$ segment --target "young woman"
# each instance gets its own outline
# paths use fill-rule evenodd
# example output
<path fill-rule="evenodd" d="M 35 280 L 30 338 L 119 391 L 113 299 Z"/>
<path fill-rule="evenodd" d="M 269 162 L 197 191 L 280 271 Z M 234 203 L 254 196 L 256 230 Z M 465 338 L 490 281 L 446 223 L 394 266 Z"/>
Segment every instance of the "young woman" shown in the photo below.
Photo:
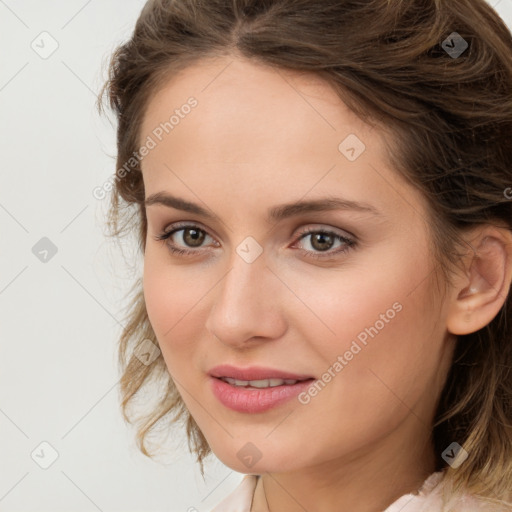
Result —
<path fill-rule="evenodd" d="M 118 116 L 117 163 L 109 221 L 114 236 L 136 231 L 144 258 L 143 276 L 138 276 L 120 345 L 122 407 L 128 421 L 127 407 L 147 388 L 159 399 L 154 408 L 137 416 L 139 448 L 147 455 L 145 438 L 161 421 L 185 419 L 189 443 L 200 465 L 211 451 L 229 468 L 247 474 L 237 489 L 215 508 L 215 512 L 325 512 L 345 510 L 360 512 L 512 510 L 512 36 L 500 17 L 484 0 L 152 0 L 146 3 L 130 40 L 115 51 L 102 95 Z"/>

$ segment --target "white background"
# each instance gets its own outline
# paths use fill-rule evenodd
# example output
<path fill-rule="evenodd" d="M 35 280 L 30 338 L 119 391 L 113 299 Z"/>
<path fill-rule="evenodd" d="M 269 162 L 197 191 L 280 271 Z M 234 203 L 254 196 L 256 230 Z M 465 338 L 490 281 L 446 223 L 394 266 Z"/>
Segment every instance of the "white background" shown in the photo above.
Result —
<path fill-rule="evenodd" d="M 134 432 L 123 422 L 119 410 L 116 342 L 121 328 L 121 299 L 134 274 L 104 235 L 104 216 L 108 202 L 95 199 L 91 190 L 107 181 L 115 171 L 115 125 L 97 115 L 93 104 L 105 77 L 105 61 L 116 45 L 129 37 L 144 0 L 0 0 L 0 241 L 0 318 L 1 340 L 0 375 L 0 512 L 122 511 L 127 512 L 207 512 L 236 486 L 243 477 L 212 457 L 206 468 L 206 482 L 188 451 L 184 434 L 179 441 L 182 445 L 159 461 L 150 460 L 135 449 Z M 30 46 L 46 30 L 59 46 L 49 58 L 43 60 Z M 44 264 L 32 252 L 33 246 L 45 236 L 57 247 L 57 253 Z M 507 24 L 512 28 L 512 0 L 490 0 Z M 42 469 L 31 456 L 43 463 L 52 451 L 39 443 L 50 442 L 59 456 L 48 469 Z M 134 247 L 125 257 L 141 267 L 141 260 Z M 45 48 L 50 48 L 51 40 L 46 38 Z"/>

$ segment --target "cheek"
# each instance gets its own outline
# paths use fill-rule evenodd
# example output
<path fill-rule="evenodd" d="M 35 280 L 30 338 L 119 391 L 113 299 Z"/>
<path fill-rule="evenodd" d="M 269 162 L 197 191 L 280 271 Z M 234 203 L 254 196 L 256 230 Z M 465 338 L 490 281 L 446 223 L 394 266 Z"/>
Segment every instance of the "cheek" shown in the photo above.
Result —
<path fill-rule="evenodd" d="M 431 336 L 433 316 L 423 308 L 427 293 L 427 284 L 423 283 L 415 292 L 407 297 L 411 287 L 404 286 L 386 290 L 377 296 L 375 292 L 364 303 L 346 300 L 339 304 L 346 309 L 338 315 L 337 322 L 332 324 L 337 336 L 326 339 L 314 334 L 314 330 L 310 327 L 309 338 L 317 340 L 317 353 L 309 359 L 324 361 L 324 367 L 317 365 L 317 374 L 321 381 L 325 382 L 302 410 L 303 415 L 297 417 L 310 428 L 315 428 L 320 437 L 333 440 L 330 450 L 344 450 L 348 444 L 355 449 L 376 439 L 384 433 L 392 431 L 413 412 L 425 426 L 430 423 L 431 398 L 437 393 L 436 376 L 442 354 L 440 341 Z M 321 417 L 326 418 L 319 427 L 318 420 Z M 295 428 L 301 429 L 299 421 Z M 380 314 L 389 321 L 382 320 Z M 309 398 L 304 396 L 304 404 Z"/>
<path fill-rule="evenodd" d="M 425 310 L 421 297 L 425 297 L 427 290 L 426 285 L 417 291 L 415 297 L 406 297 L 395 303 L 396 309 L 386 310 L 386 300 L 381 308 L 377 307 L 374 313 L 384 313 L 383 320 L 376 315 L 369 317 L 365 313 L 365 325 L 355 333 L 351 329 L 343 339 L 342 346 L 335 353 L 331 352 L 331 360 L 336 360 L 334 356 L 343 355 L 343 366 L 331 391 L 330 400 L 343 406 L 344 415 L 348 412 L 359 418 L 362 423 L 374 421 L 378 416 L 385 424 L 392 425 L 398 422 L 413 409 L 417 410 L 417 415 L 427 424 L 429 420 L 428 415 L 429 399 L 424 401 L 426 391 L 433 396 L 436 392 L 436 377 L 442 358 L 442 337 L 439 332 L 431 334 L 435 318 Z M 393 295 L 389 299 L 397 297 Z"/>
<path fill-rule="evenodd" d="M 425 276 L 429 274 L 429 263 L 424 253 L 419 252 L 413 256 L 399 256 L 405 252 L 391 246 L 384 249 L 380 247 L 379 254 L 371 252 L 355 263 L 341 269 L 300 275 L 290 272 L 283 275 L 283 281 L 291 284 L 296 295 L 302 299 L 302 303 L 293 312 L 295 320 L 301 319 L 299 322 L 306 340 L 314 340 L 314 344 L 319 351 L 332 357 L 349 349 L 353 340 L 358 340 L 363 347 L 366 340 L 369 346 L 370 340 L 387 338 L 390 343 L 403 343 L 400 333 L 410 325 L 417 325 L 425 320 L 424 312 L 425 306 L 421 283 L 426 284 Z"/>
<path fill-rule="evenodd" d="M 194 340 L 200 337 L 193 335 L 195 329 L 201 329 L 201 320 L 197 317 L 201 315 L 200 302 L 210 288 L 203 280 L 197 278 L 197 271 L 185 270 L 185 267 L 173 267 L 160 252 L 166 252 L 148 249 L 145 255 L 144 262 L 143 285 L 146 308 L 149 320 L 157 338 L 164 358 L 170 371 L 174 368 L 174 360 L 181 360 L 194 350 Z"/>
<path fill-rule="evenodd" d="M 362 266 L 345 271 L 342 279 L 334 279 L 332 273 L 324 279 L 302 280 L 299 296 L 307 297 L 307 306 L 316 313 L 317 318 L 310 317 L 308 322 L 302 321 L 304 338 L 315 341 L 311 346 L 325 366 L 316 368 L 318 375 L 328 372 L 334 373 L 336 384 L 327 386 L 334 394 L 329 398 L 335 401 L 352 402 L 350 409 L 360 408 L 359 399 L 374 403 L 384 400 L 397 401 L 396 395 L 413 399 L 420 394 L 436 372 L 442 353 L 442 334 L 438 314 L 429 305 L 429 289 L 433 283 L 427 277 L 430 271 L 428 252 L 421 246 L 416 254 L 394 249 L 387 261 L 381 252 L 381 258 L 371 257 Z M 433 326 L 439 326 L 433 333 Z"/>

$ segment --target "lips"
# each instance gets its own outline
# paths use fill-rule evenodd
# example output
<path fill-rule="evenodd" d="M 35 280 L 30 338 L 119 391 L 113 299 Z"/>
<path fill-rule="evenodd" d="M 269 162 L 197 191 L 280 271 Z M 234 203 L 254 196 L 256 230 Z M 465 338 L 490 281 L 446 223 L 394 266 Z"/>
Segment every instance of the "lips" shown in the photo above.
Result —
<path fill-rule="evenodd" d="M 313 381 L 312 379 L 298 381 L 293 384 L 259 388 L 234 385 L 224 381 L 222 378 L 216 378 L 210 375 L 209 384 L 210 390 L 213 396 L 225 407 L 231 410 L 239 413 L 250 414 L 263 413 L 288 403 L 298 396 L 302 393 L 306 392 Z M 296 401 L 295 406 L 297 407 L 300 401 Z M 251 381 L 251 384 L 256 382 Z"/>
<path fill-rule="evenodd" d="M 256 366 L 241 368 L 230 365 L 220 365 L 214 367 L 208 372 L 210 376 L 218 378 L 229 378 L 244 381 L 251 381 L 271 379 L 294 380 L 300 381 L 307 380 L 314 378 L 313 376 L 305 374 L 298 374 L 276 369 Z"/>

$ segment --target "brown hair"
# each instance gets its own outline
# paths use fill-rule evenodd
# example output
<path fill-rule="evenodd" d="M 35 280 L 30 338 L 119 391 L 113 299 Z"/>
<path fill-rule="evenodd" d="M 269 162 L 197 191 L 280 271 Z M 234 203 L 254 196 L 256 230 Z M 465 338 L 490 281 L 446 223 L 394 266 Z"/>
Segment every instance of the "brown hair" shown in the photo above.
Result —
<path fill-rule="evenodd" d="M 104 95 L 117 117 L 117 168 L 108 221 L 111 234 L 117 237 L 136 228 L 141 250 L 145 252 L 146 226 L 144 187 L 137 152 L 140 146 L 139 129 L 149 99 L 171 76 L 205 58 L 220 56 L 241 56 L 273 67 L 313 73 L 325 80 L 363 121 L 379 123 L 393 134 L 391 158 L 397 171 L 422 192 L 428 201 L 433 249 L 446 283 L 450 283 L 450 265 L 459 261 L 458 236 L 467 228 L 493 223 L 512 230 L 512 202 L 505 192 L 512 186 L 512 35 L 497 13 L 483 0 L 151 0 L 144 6 L 130 40 L 116 49 L 109 66 L 109 77 L 97 100 L 100 113 Z M 445 480 L 455 489 L 463 488 L 486 497 L 512 501 L 512 296 L 510 292 L 500 312 L 487 326 L 474 333 L 459 337 L 453 361 L 439 404 L 432 430 L 438 470 L 446 469 Z M 147 455 L 145 437 L 166 417 L 171 424 L 182 418 L 186 424 L 188 443 L 203 471 L 202 461 L 211 451 L 204 436 L 186 408 L 160 356 L 150 365 L 144 365 L 133 353 L 146 338 L 158 343 L 149 323 L 140 278 L 134 284 L 119 347 L 123 415 L 128 422 L 127 407 L 151 382 L 160 392 L 160 401 L 146 414 L 136 415 L 138 447 Z M 455 440 L 468 451 L 468 459 L 457 469 L 447 466 L 440 454 Z M 453 45 L 454 31 L 469 45 L 460 56 L 448 53 Z"/>

